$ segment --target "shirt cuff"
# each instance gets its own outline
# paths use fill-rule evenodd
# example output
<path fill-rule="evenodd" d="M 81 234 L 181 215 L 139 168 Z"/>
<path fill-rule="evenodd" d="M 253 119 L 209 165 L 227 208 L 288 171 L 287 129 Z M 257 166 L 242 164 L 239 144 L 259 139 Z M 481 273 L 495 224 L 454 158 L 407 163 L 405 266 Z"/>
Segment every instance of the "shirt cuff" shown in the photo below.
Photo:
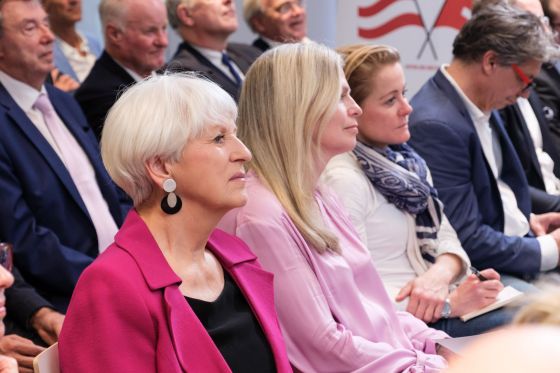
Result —
<path fill-rule="evenodd" d="M 558 249 L 556 242 L 552 236 L 547 234 L 542 236 L 536 237 L 539 243 L 541 251 L 541 271 L 546 271 L 551 270 L 557 267 L 558 265 L 559 254 Z"/>

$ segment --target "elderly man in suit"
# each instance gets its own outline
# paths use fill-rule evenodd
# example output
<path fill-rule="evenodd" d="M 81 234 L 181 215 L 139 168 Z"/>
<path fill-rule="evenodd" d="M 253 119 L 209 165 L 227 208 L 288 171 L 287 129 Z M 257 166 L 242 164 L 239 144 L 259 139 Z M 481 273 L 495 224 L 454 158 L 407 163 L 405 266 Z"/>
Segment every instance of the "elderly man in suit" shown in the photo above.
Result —
<path fill-rule="evenodd" d="M 136 82 L 152 74 L 164 65 L 165 51 L 168 44 L 167 31 L 167 16 L 163 0 L 101 0 L 99 10 L 105 41 L 105 49 L 88 76 L 76 92 L 75 97 L 99 140 L 101 134 L 103 123 L 108 112 L 122 91 Z"/>
<path fill-rule="evenodd" d="M 37 325 L 40 336 L 50 335 L 60 329 L 62 318 L 80 274 L 112 240 L 128 206 L 108 176 L 102 164 L 94 135 L 78 105 L 71 96 L 49 85 L 44 84 L 45 79 L 54 66 L 53 49 L 54 36 L 49 28 L 48 17 L 38 0 L 0 1 L 0 123 L 2 130 L 0 142 L 0 237 L 13 244 L 15 261 L 24 279 L 53 307 L 31 310 L 25 324 Z M 41 326 L 36 317 L 50 321 Z M 51 330 L 39 330 L 47 327 Z"/>
<path fill-rule="evenodd" d="M 168 66 L 169 70 L 178 71 L 197 71 L 219 85 L 237 101 L 245 73 L 255 59 L 260 55 L 261 51 L 249 45 L 238 43 L 228 43 L 229 36 L 235 32 L 238 26 L 234 0 L 166 0 L 170 24 L 178 33 L 183 40 Z"/>
<path fill-rule="evenodd" d="M 546 112 L 543 108 L 542 103 L 534 89 L 528 89 L 529 98 L 522 96 L 518 97 L 515 103 L 500 110 L 506 130 L 521 162 L 529 184 L 532 207 L 532 213 L 542 213 L 554 211 L 560 212 L 560 154 L 550 130 L 550 124 L 546 117 Z M 549 24 L 543 13 L 543 9 L 539 0 L 508 0 L 509 4 L 517 8 L 533 13 L 541 19 L 546 28 Z"/>
<path fill-rule="evenodd" d="M 283 43 L 292 42 L 300 42 L 308 40 L 306 36 L 307 34 L 306 10 L 303 4 L 303 0 L 243 0 L 243 13 L 246 22 L 254 32 L 258 34 L 258 38 L 251 44 L 263 51 Z"/>
<path fill-rule="evenodd" d="M 550 52 L 556 50 L 540 19 L 535 15 L 501 3 L 486 7 L 478 12 L 462 27 L 453 44 L 453 58 L 451 64 L 442 66 L 411 100 L 414 110 L 410 116 L 411 144 L 427 161 L 446 212 L 473 264 L 482 268 L 493 267 L 502 273 L 525 277 L 558 268 L 560 237 L 560 213 L 532 215 L 530 195 L 526 177 L 499 115 L 495 110 L 514 103 L 518 97 L 528 97 L 532 78 L 538 74 L 542 62 L 550 58 Z"/>

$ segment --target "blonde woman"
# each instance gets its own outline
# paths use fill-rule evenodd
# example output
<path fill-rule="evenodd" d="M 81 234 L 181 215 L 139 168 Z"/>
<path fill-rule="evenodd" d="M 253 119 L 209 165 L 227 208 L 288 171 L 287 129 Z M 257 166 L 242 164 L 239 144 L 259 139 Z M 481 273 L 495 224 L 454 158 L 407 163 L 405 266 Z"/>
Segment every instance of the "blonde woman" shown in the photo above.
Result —
<path fill-rule="evenodd" d="M 253 159 L 249 164 L 247 205 L 226 215 L 219 225 L 245 240 L 257 255 L 264 268 L 274 273 L 275 303 L 291 363 L 296 371 L 311 372 L 434 372 L 446 367 L 446 360 L 437 354 L 432 338 L 443 338 L 447 334 L 428 328 L 424 323 L 405 312 L 396 312 L 373 265 L 369 254 L 334 195 L 319 185 L 319 176 L 332 156 L 351 150 L 356 142 L 357 118 L 362 112 L 350 95 L 350 90 L 343 74 L 341 58 L 336 52 L 316 43 L 284 45 L 267 52 L 257 60 L 247 74 L 240 100 L 238 124 L 240 137 L 252 151 Z"/>

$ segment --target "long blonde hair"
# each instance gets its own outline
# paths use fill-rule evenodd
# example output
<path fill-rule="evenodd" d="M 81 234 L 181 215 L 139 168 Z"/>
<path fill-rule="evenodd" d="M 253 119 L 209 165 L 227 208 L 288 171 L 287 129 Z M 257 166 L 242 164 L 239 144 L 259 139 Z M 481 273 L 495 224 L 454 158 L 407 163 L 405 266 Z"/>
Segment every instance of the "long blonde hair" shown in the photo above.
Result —
<path fill-rule="evenodd" d="M 314 199 L 315 181 L 311 176 L 316 166 L 315 162 L 320 156 L 319 141 L 324 127 L 334 112 L 341 93 L 339 71 L 342 66 L 342 59 L 333 49 L 314 43 L 301 44 L 296 43 L 283 45 L 270 50 L 257 59 L 247 74 L 240 97 L 238 122 L 239 136 L 254 154 L 249 166 L 269 188 L 275 195 L 295 225 L 308 243 L 321 253 L 327 250 L 339 252 L 338 239 L 325 227 Z"/>

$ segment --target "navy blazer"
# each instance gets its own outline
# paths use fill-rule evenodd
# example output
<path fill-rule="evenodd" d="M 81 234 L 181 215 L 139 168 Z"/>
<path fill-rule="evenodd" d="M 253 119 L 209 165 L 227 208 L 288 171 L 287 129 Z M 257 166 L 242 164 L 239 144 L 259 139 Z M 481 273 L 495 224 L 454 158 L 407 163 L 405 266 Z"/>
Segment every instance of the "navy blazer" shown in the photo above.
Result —
<path fill-rule="evenodd" d="M 560 196 L 552 195 L 546 193 L 545 186 L 540 164 L 532 138 L 522 113 L 517 103 L 515 103 L 500 110 L 506 130 L 520 160 L 529 184 L 533 213 L 544 213 L 554 211 L 560 211 Z M 544 116 L 541 102 L 537 94 L 532 92 L 529 98 L 529 102 L 537 119 L 542 137 L 543 149 L 551 158 L 554 163 L 554 167 L 553 172 L 556 177 L 560 177 L 560 154 L 552 137 L 549 127 L 549 122 Z"/>
<path fill-rule="evenodd" d="M 469 256 L 473 264 L 482 268 L 492 267 L 501 272 L 519 275 L 536 273 L 540 271 L 541 253 L 539 244 L 535 237 L 518 237 L 504 235 L 504 212 L 497 183 L 487 162 L 472 120 L 460 96 L 442 73 L 438 71 L 410 101 L 414 109 L 410 117 L 411 144 L 415 149 L 427 162 L 431 171 L 434 183 L 444 204 L 444 210 Z M 506 134 L 498 114 L 493 112 L 491 122 L 500 139 L 503 156 L 503 166 L 501 179 L 509 185 L 516 196 L 518 207 L 528 219 L 531 209 L 528 185 L 519 160 L 511 143 Z"/>
<path fill-rule="evenodd" d="M 98 244 L 95 228 L 77 189 L 63 163 L 46 140 L 8 93 L 0 84 L 0 123 L 2 130 L 0 141 L 0 236 L 14 245 L 15 262 L 25 279 L 45 298 L 64 313 L 79 275 L 98 255 Z M 58 114 L 87 155 L 95 172 L 100 189 L 117 224 L 121 225 L 127 205 L 121 205 L 116 187 L 109 177 L 101 161 L 96 140 L 78 105 L 71 96 L 47 84 L 49 98 Z"/>
<path fill-rule="evenodd" d="M 188 43 L 184 42 L 179 45 L 174 57 L 170 60 L 167 68 L 171 71 L 194 71 L 199 72 L 210 80 L 216 83 L 233 97 L 237 102 L 241 88 L 234 81 Z M 245 75 L 251 65 L 262 52 L 253 46 L 239 43 L 228 43 L 226 50 L 230 58 Z"/>
<path fill-rule="evenodd" d="M 116 101 L 120 94 L 127 88 L 135 83 L 134 78 L 122 67 L 104 50 L 101 57 L 97 60 L 89 74 L 75 93 L 75 97 L 82 109 L 90 125 L 93 129 L 97 138 L 100 139 L 103 126 L 107 113 Z"/>

